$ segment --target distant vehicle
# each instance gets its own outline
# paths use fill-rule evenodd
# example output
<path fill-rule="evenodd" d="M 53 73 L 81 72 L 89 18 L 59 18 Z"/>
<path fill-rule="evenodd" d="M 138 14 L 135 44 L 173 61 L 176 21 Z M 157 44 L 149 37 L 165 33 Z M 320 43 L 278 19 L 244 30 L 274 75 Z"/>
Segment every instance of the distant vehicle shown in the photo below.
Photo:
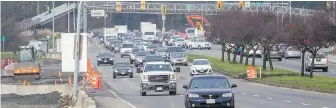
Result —
<path fill-rule="evenodd" d="M 122 43 L 120 41 L 118 42 L 113 43 L 112 47 L 113 46 L 114 46 L 113 51 L 115 53 L 120 52 L 121 45 Z"/>
<path fill-rule="evenodd" d="M 178 38 L 180 38 L 180 36 L 176 35 L 172 36 L 171 36 L 168 42 L 168 46 L 172 46 L 174 41 Z"/>
<path fill-rule="evenodd" d="M 314 65 L 313 69 L 322 69 L 323 72 L 328 72 L 328 61 L 326 55 L 323 53 L 318 53 L 315 58 Z M 313 56 L 313 55 L 309 53 L 305 58 L 305 65 L 306 71 L 310 71 L 311 67 L 312 67 L 311 64 Z"/>
<path fill-rule="evenodd" d="M 199 108 L 210 107 L 217 107 L 234 108 L 235 106 L 235 102 L 234 93 L 231 89 L 237 87 L 237 85 L 235 84 L 230 85 L 229 81 L 224 77 L 226 76 L 218 75 L 208 75 L 206 76 L 198 76 L 192 77 L 188 83 L 188 85 L 183 85 L 183 88 L 186 89 L 184 101 L 185 105 L 186 108 L 201 107 Z"/>
<path fill-rule="evenodd" d="M 150 44 L 152 45 L 148 46 L 146 50 L 150 52 L 152 53 L 150 54 L 154 54 L 156 51 L 156 49 L 160 46 L 156 44 Z"/>
<path fill-rule="evenodd" d="M 133 48 L 132 53 L 130 55 L 130 64 L 133 64 L 136 58 L 136 56 L 137 52 L 142 51 L 144 51 L 144 49 L 138 47 L 134 47 L 136 48 Z"/>
<path fill-rule="evenodd" d="M 282 61 L 282 53 L 279 51 L 281 50 L 276 47 L 273 48 L 271 48 L 270 54 L 270 58 L 266 57 L 266 60 L 274 59 L 278 59 L 278 61 Z"/>
<path fill-rule="evenodd" d="M 191 73 L 190 71 L 190 76 L 199 75 L 213 74 L 212 73 L 212 67 L 210 62 L 206 59 L 194 59 L 190 67 Z"/>
<path fill-rule="evenodd" d="M 184 41 L 186 41 L 182 38 L 178 38 L 173 41 L 173 45 L 176 46 L 184 47 L 185 43 Z"/>
<path fill-rule="evenodd" d="M 97 59 L 97 65 L 99 66 L 101 64 L 109 64 L 113 65 L 114 63 L 114 57 L 111 53 L 107 52 L 100 52 L 102 53 L 98 53 L 97 57 L 96 55 Z"/>
<path fill-rule="evenodd" d="M 287 44 L 279 44 L 278 47 L 280 51 L 280 52 L 284 58 L 284 54 L 288 46 Z"/>
<path fill-rule="evenodd" d="M 173 46 L 169 46 L 168 48 L 167 46 L 166 53 L 167 60 L 171 59 L 169 58 L 171 53 L 180 52 L 185 52 L 185 50 L 181 47 Z"/>
<path fill-rule="evenodd" d="M 285 50 L 284 54 L 285 53 L 284 57 L 285 59 L 294 58 L 301 58 L 301 53 L 297 48 L 293 47 L 289 47 Z"/>
<path fill-rule="evenodd" d="M 116 78 L 118 76 L 129 76 L 129 78 L 133 78 L 133 70 L 131 65 L 127 62 L 118 62 L 114 65 L 113 70 L 114 70 L 113 73 L 113 78 Z"/>
<path fill-rule="evenodd" d="M 125 56 L 130 56 L 131 52 L 134 47 L 134 44 L 132 43 L 123 43 L 121 46 L 120 50 L 121 58 L 123 58 Z"/>
<path fill-rule="evenodd" d="M 165 61 L 163 57 L 159 55 L 147 55 L 144 60 L 146 62 L 144 63 L 152 62 L 156 62 L 160 61 L 164 62 Z"/>
<path fill-rule="evenodd" d="M 150 52 L 144 51 L 140 51 L 136 53 L 135 57 L 134 66 L 137 67 L 140 65 L 143 65 L 144 64 L 144 60 L 146 56 L 150 54 Z"/>
<path fill-rule="evenodd" d="M 186 66 L 188 66 L 188 63 L 187 58 L 184 53 L 185 52 L 175 52 L 177 53 L 172 53 L 170 56 L 170 62 L 172 65 L 176 65 L 180 64 Z"/>
<path fill-rule="evenodd" d="M 140 88 L 141 86 L 140 92 L 141 96 L 146 96 L 148 91 L 161 92 L 168 91 L 170 95 L 176 95 L 177 90 L 176 88 L 177 82 L 176 73 L 174 72 L 179 72 L 180 70 L 179 66 L 175 69 L 171 66 L 169 62 L 149 62 L 144 65 L 143 70 L 140 70 L 140 68 L 137 68 L 137 73 L 140 73 Z"/>
<path fill-rule="evenodd" d="M 40 74 L 41 70 L 41 68 L 40 64 L 36 61 L 36 48 L 35 50 L 34 46 L 19 46 L 19 61 L 18 63 L 14 63 L 14 67 L 13 74 L 14 78 L 17 76 L 27 76 L 33 78 L 37 80 L 40 80 L 41 78 Z"/>
<path fill-rule="evenodd" d="M 210 50 L 211 48 L 211 43 L 206 41 L 207 40 L 201 39 L 193 39 L 191 40 L 190 40 L 188 44 L 187 44 L 189 49 L 192 50 L 193 49 L 197 49 L 201 50 L 202 49 L 206 49 Z"/>

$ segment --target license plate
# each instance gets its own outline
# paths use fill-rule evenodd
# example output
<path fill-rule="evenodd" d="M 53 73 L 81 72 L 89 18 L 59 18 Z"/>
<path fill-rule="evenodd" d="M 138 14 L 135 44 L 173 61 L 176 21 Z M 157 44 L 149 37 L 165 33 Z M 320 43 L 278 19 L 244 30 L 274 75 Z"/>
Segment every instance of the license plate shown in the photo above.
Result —
<path fill-rule="evenodd" d="M 199 71 L 202 72 L 204 72 L 204 70 Z"/>
<path fill-rule="evenodd" d="M 206 102 L 208 104 L 214 104 L 215 103 L 215 99 L 207 99 Z"/>
<path fill-rule="evenodd" d="M 163 90 L 163 88 L 161 87 L 157 87 L 156 90 Z"/>
<path fill-rule="evenodd" d="M 121 73 L 124 74 L 126 73 Z"/>
<path fill-rule="evenodd" d="M 108 61 L 103 61 L 106 62 Z"/>

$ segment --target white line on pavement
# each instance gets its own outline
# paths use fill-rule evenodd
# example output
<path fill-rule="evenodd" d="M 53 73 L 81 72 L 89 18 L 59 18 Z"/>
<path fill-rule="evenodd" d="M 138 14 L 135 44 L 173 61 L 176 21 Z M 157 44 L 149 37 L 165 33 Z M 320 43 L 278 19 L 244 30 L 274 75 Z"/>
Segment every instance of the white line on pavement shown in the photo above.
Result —
<path fill-rule="evenodd" d="M 301 103 L 302 105 L 306 105 L 304 106 L 311 105 L 306 103 L 305 103 Z"/>
<path fill-rule="evenodd" d="M 324 108 L 330 108 L 328 107 L 321 107 Z"/>
<path fill-rule="evenodd" d="M 258 95 L 254 95 L 252 96 L 259 97 Z"/>
<path fill-rule="evenodd" d="M 282 100 L 282 101 L 287 102 L 292 102 L 287 100 Z"/>
<path fill-rule="evenodd" d="M 128 105 L 133 108 L 138 108 L 134 106 L 134 105 L 127 101 L 118 96 L 115 92 L 110 89 L 107 90 L 112 93 L 115 97 L 124 102 Z M 98 45 L 101 50 L 102 52 L 103 50 L 100 45 Z M 104 83 L 103 85 L 107 88 L 108 88 Z"/>
<path fill-rule="evenodd" d="M 240 94 L 246 95 L 246 93 L 242 93 Z"/>
<path fill-rule="evenodd" d="M 272 100 L 274 98 L 268 97 L 266 98 Z"/>

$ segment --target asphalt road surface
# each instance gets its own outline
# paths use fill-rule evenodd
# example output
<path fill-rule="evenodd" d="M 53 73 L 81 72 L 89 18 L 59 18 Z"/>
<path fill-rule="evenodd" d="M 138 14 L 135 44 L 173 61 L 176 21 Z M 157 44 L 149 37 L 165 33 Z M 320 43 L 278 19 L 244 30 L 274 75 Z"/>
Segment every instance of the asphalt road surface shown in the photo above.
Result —
<path fill-rule="evenodd" d="M 296 58 L 290 59 L 284 59 L 283 57 L 282 61 L 278 61 L 277 59 L 273 59 L 272 62 L 274 66 L 274 67 L 279 68 L 291 70 L 297 72 L 301 72 L 301 59 L 294 59 Z M 201 54 L 214 57 L 221 58 L 221 46 L 219 45 L 212 45 L 212 49 L 210 50 L 203 49 L 203 50 L 194 49 L 192 50 L 186 50 L 187 53 L 194 54 Z M 332 63 L 328 63 L 328 72 L 321 72 L 323 71 L 319 69 L 315 69 L 314 71 L 314 74 L 320 75 L 328 77 L 336 78 L 336 64 Z M 256 58 L 256 65 L 262 65 L 262 58 Z M 249 59 L 249 64 L 251 64 L 252 60 L 251 56 Z M 227 58 L 227 54 L 225 52 L 225 58 Z M 233 53 L 231 56 L 231 60 L 233 57 Z M 238 56 L 237 61 L 239 61 L 239 57 Z M 244 60 L 245 62 L 245 57 Z M 267 64 L 268 66 L 268 61 Z M 306 73 L 308 73 L 307 71 Z"/>
<path fill-rule="evenodd" d="M 149 96 L 140 96 L 139 92 L 140 88 L 139 86 L 140 82 L 139 76 L 136 72 L 134 75 L 134 78 L 122 77 L 117 77 L 117 79 L 112 79 L 112 66 L 108 65 L 104 66 L 96 66 L 96 54 L 102 51 L 107 51 L 101 46 L 97 44 L 95 45 L 91 45 L 88 49 L 88 56 L 91 60 L 94 67 L 97 67 L 98 71 L 102 72 L 102 76 L 104 85 L 107 89 L 108 87 L 109 94 L 104 95 L 107 97 L 111 94 L 121 100 L 120 102 L 123 102 L 129 106 L 121 107 L 119 108 L 184 108 L 184 93 L 185 91 L 182 87 L 182 85 L 187 84 L 190 78 L 189 73 L 189 67 L 185 66 L 181 66 L 181 72 L 177 73 L 178 83 L 177 95 L 173 96 L 167 95 L 169 93 L 149 93 Z M 239 87 L 234 89 L 235 93 L 235 102 L 236 108 L 331 108 L 336 106 L 335 99 L 336 101 L 336 95 L 318 93 L 305 91 L 296 90 L 284 88 L 274 87 L 248 82 L 244 80 L 233 79 L 229 79 L 231 83 L 237 84 Z M 120 58 L 120 54 L 115 54 L 115 61 L 128 61 L 130 58 Z M 96 100 L 98 104 L 103 100 Z M 115 103 L 108 103 L 112 105 Z"/>

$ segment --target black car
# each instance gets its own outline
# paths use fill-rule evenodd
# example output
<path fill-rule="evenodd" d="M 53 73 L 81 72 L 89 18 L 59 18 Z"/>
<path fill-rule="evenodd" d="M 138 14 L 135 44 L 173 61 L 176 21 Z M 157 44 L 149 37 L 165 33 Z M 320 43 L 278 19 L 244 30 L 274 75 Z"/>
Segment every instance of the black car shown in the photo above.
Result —
<path fill-rule="evenodd" d="M 110 54 L 112 53 L 106 52 L 102 52 L 100 53 L 96 56 L 97 58 L 97 65 L 99 66 L 101 64 L 109 64 L 113 65 L 114 63 L 114 55 Z"/>
<path fill-rule="evenodd" d="M 119 40 L 114 40 L 110 41 L 110 42 L 109 46 L 110 45 L 109 49 L 111 52 L 114 51 L 115 47 L 118 45 L 120 45 L 121 41 Z"/>
<path fill-rule="evenodd" d="M 147 64 L 147 62 L 152 62 L 165 61 L 163 57 L 160 55 L 147 55 L 144 60 Z"/>
<path fill-rule="evenodd" d="M 136 58 L 134 57 L 136 57 L 136 53 L 140 51 L 144 51 L 144 49 L 137 47 L 136 47 L 132 49 L 132 53 L 130 55 L 130 64 L 134 64 L 132 63 L 134 62 Z"/>
<path fill-rule="evenodd" d="M 162 47 L 160 45 L 156 44 L 150 44 L 152 45 L 148 46 L 148 50 L 152 53 L 150 54 L 155 54 L 156 51 L 158 47 Z"/>
<path fill-rule="evenodd" d="M 232 90 L 232 88 L 234 88 L 238 86 L 235 84 L 230 85 L 229 81 L 227 80 L 225 76 L 219 75 L 205 75 L 203 76 L 195 76 L 191 78 L 189 83 L 188 85 L 184 85 L 183 88 L 186 89 L 185 98 L 185 107 L 188 108 L 201 107 L 199 108 L 210 107 L 218 107 L 233 108 L 235 107 L 234 94 Z"/>
<path fill-rule="evenodd" d="M 137 67 L 140 65 L 143 65 L 145 57 L 150 54 L 150 52 L 144 51 L 140 51 L 136 53 L 135 57 L 134 66 Z"/>
<path fill-rule="evenodd" d="M 129 76 L 129 78 L 133 78 L 133 69 L 132 69 L 133 67 L 127 62 L 119 62 L 115 64 L 113 68 L 113 78 L 116 78 L 118 76 Z"/>

